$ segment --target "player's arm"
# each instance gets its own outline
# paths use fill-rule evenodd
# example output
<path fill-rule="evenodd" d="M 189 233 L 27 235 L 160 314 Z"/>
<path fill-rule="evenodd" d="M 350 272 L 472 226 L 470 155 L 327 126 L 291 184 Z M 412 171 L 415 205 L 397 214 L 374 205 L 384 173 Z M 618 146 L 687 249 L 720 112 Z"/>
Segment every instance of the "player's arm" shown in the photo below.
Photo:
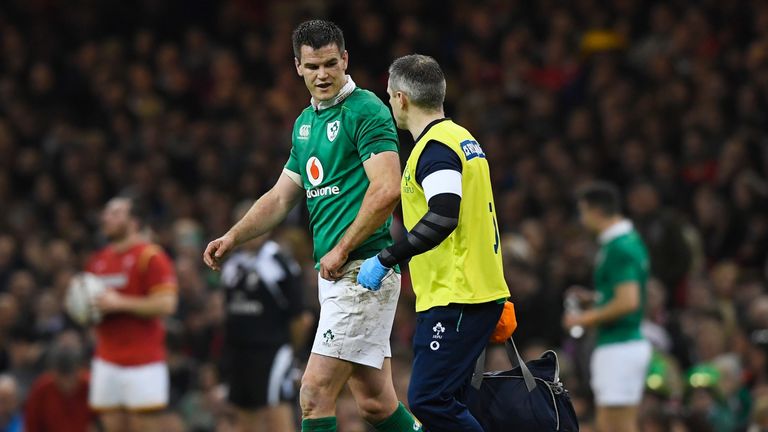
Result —
<path fill-rule="evenodd" d="M 240 245 L 271 230 L 284 220 L 289 211 L 295 207 L 301 200 L 303 196 L 303 188 L 299 185 L 300 179 L 292 178 L 293 173 L 286 170 L 281 175 L 275 185 L 268 192 L 258 199 L 243 217 L 223 236 L 210 242 L 204 251 L 203 258 L 206 265 L 215 270 L 220 270 L 220 260 L 229 252 Z"/>
<path fill-rule="evenodd" d="M 358 276 L 358 283 L 370 289 L 378 289 L 382 277 L 395 265 L 432 249 L 444 241 L 458 226 L 462 192 L 462 164 L 457 154 L 447 146 L 433 140 L 426 147 L 419 160 L 416 170 L 416 180 L 423 188 L 428 205 L 428 211 L 407 234 L 405 238 L 380 252 L 378 256 L 371 258 L 364 263 Z"/>
<path fill-rule="evenodd" d="M 434 248 L 448 238 L 458 225 L 461 200 L 461 196 L 450 192 L 442 192 L 429 199 L 427 212 L 404 238 L 390 247 L 383 250 L 378 256 L 380 263 L 385 267 L 390 268 L 399 263 L 407 260 L 414 256 L 424 253 Z M 452 172 L 458 174 L 458 185 L 461 181 L 460 173 Z"/>
<path fill-rule="evenodd" d="M 96 299 L 97 306 L 104 313 L 127 313 L 146 318 L 162 317 L 172 315 L 176 310 L 178 301 L 176 277 L 173 268 L 173 264 L 169 257 L 154 247 L 149 247 L 143 252 L 137 264 L 138 270 L 142 276 L 142 282 L 147 288 L 145 296 L 130 296 L 121 294 L 115 290 L 107 290 Z"/>
<path fill-rule="evenodd" d="M 363 164 L 367 176 L 370 182 L 359 211 L 356 217 L 336 246 L 320 260 L 320 276 L 327 280 L 334 280 L 341 276 L 337 272 L 346 262 L 349 254 L 386 222 L 399 201 L 400 193 L 400 164 L 398 152 L 386 151 L 374 155 L 367 159 Z"/>
<path fill-rule="evenodd" d="M 614 297 L 607 303 L 601 307 L 590 309 L 579 315 L 575 316 L 566 316 L 566 327 L 569 328 L 577 325 L 586 326 L 594 326 L 614 321 L 637 310 L 640 306 L 640 286 L 638 282 L 634 281 L 627 281 L 616 286 L 614 292 Z"/>
<path fill-rule="evenodd" d="M 114 290 L 109 290 L 97 298 L 97 305 L 103 313 L 127 313 L 146 318 L 161 317 L 172 315 L 176 310 L 178 299 L 175 290 L 162 291 L 145 297 L 123 295 Z"/>

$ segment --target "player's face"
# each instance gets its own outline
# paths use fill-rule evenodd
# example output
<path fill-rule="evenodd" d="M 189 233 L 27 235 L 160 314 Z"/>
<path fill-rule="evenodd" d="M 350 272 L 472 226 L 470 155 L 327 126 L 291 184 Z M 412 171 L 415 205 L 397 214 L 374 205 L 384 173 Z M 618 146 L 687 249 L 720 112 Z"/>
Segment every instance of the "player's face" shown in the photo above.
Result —
<path fill-rule="evenodd" d="M 394 91 L 388 84 L 387 91 L 389 98 L 389 103 L 391 107 L 392 111 L 393 117 L 398 128 L 403 129 L 407 129 L 407 125 L 405 119 L 403 111 L 403 93 Z"/>
<path fill-rule="evenodd" d="M 300 58 L 295 59 L 295 63 L 298 74 L 302 76 L 311 95 L 316 101 L 325 101 L 333 99 L 340 91 L 346 82 L 346 72 L 348 61 L 348 54 L 346 50 L 342 53 L 334 42 L 318 49 L 314 49 L 306 44 L 301 47 Z"/>
<path fill-rule="evenodd" d="M 124 238 L 128 235 L 131 225 L 133 222 L 130 212 L 130 201 L 123 199 L 114 199 L 109 201 L 102 213 L 101 218 L 101 226 L 103 235 L 110 241 L 115 241 Z"/>
<path fill-rule="evenodd" d="M 597 224 L 595 220 L 596 216 L 596 210 L 592 209 L 588 204 L 583 201 L 579 201 L 578 204 L 579 214 L 580 220 L 583 226 L 592 231 L 597 231 Z"/>

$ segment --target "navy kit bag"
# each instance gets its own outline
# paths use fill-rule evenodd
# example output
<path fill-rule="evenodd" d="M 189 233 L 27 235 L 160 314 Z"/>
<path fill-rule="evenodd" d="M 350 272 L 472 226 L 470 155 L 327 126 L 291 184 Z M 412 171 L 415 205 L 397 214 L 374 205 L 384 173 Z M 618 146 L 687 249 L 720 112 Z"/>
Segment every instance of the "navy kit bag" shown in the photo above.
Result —
<path fill-rule="evenodd" d="M 579 430 L 577 418 L 568 393 L 559 378 L 559 364 L 555 351 L 546 351 L 540 358 L 527 363 L 523 362 L 511 337 L 505 344 L 507 353 L 514 368 L 508 371 L 482 372 L 485 361 L 485 351 L 478 360 L 476 370 L 465 399 L 468 407 L 475 418 L 479 421 L 486 432 L 538 432 L 551 431 L 574 432 Z"/>

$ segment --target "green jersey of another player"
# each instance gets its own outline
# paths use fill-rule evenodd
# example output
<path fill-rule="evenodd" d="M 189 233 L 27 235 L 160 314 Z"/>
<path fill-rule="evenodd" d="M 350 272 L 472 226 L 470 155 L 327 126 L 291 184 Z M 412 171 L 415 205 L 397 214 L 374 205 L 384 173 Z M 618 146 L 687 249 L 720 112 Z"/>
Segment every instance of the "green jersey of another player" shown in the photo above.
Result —
<path fill-rule="evenodd" d="M 397 136 L 391 115 L 387 107 L 373 93 L 356 87 L 351 78 L 347 76 L 347 81 L 340 93 L 333 101 L 325 104 L 315 103 L 306 108 L 296 120 L 292 137 L 293 145 L 290 157 L 284 172 L 306 191 L 306 197 L 314 243 L 314 257 L 317 262 L 336 245 L 357 216 L 370 182 L 362 165 L 373 155 L 387 151 L 398 152 Z M 391 216 L 373 234 L 348 255 L 350 260 L 369 258 L 392 243 L 389 231 Z"/>
<path fill-rule="evenodd" d="M 599 345 L 643 339 L 640 329 L 646 297 L 646 286 L 649 270 L 649 259 L 644 243 L 629 221 L 623 220 L 616 223 L 602 233 L 599 238 L 601 246 L 596 259 L 596 266 L 594 274 L 594 284 L 596 291 L 596 307 L 601 308 L 608 304 L 614 299 L 616 288 L 626 283 L 636 282 L 639 291 L 639 307 L 612 321 L 600 323 L 598 327 L 597 345 Z"/>

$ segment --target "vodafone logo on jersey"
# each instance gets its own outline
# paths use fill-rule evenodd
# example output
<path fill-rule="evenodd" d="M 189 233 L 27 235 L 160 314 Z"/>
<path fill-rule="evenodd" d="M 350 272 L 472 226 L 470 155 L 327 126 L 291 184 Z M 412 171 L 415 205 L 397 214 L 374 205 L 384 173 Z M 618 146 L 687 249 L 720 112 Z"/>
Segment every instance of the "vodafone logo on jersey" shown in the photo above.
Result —
<path fill-rule="evenodd" d="M 323 167 L 319 159 L 313 156 L 308 159 L 306 166 L 306 170 L 307 176 L 309 181 L 312 186 L 317 186 L 323 182 L 324 176 L 324 172 Z"/>
<path fill-rule="evenodd" d="M 324 170 L 322 164 L 318 158 L 313 156 L 308 159 L 306 166 L 307 177 L 310 183 L 314 187 L 320 186 L 324 179 Z M 339 186 L 325 186 L 325 187 L 309 189 L 305 192 L 308 199 L 333 195 L 337 195 L 341 192 Z"/>

